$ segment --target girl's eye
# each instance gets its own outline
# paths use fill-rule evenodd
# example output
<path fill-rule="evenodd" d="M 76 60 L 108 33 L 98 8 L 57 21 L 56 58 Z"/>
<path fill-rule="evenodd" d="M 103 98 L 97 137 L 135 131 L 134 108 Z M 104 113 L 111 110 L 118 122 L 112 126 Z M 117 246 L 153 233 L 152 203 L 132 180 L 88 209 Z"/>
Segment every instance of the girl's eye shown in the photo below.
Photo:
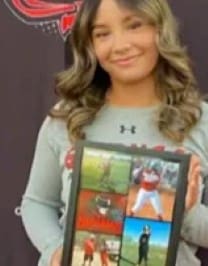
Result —
<path fill-rule="evenodd" d="M 99 32 L 101 33 L 97 32 L 99 33 L 94 33 L 94 37 L 97 38 L 107 37 L 109 34 L 109 32 Z"/>
<path fill-rule="evenodd" d="M 144 24 L 141 22 L 133 22 L 135 23 L 131 23 L 129 26 L 130 29 L 135 29 L 139 28 Z"/>

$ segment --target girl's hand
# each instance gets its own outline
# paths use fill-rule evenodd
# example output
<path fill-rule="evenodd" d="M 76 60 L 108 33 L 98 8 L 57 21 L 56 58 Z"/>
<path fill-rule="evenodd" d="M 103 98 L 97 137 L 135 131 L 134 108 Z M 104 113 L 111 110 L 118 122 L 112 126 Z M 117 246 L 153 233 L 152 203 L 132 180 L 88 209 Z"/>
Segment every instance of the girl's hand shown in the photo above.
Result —
<path fill-rule="evenodd" d="M 61 262 L 63 249 L 64 248 L 60 247 L 53 253 L 51 261 L 50 266 L 61 266 Z"/>
<path fill-rule="evenodd" d="M 201 174 L 201 169 L 200 160 L 198 156 L 194 155 L 192 155 L 190 163 L 190 166 L 188 176 L 188 184 L 186 197 L 185 206 L 186 211 L 190 210 L 197 202 L 198 201 L 201 178 L 200 172 Z"/>

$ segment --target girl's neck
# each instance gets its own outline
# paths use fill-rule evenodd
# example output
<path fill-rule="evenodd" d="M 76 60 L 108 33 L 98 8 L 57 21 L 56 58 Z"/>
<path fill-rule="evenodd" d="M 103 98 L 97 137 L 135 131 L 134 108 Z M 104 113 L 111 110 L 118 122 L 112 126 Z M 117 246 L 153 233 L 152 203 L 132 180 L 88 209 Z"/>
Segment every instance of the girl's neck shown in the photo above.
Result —
<path fill-rule="evenodd" d="M 112 86 L 109 89 L 106 96 L 106 100 L 109 104 L 118 106 L 131 107 L 147 107 L 155 105 L 161 102 L 158 95 L 157 96 L 155 84 L 152 79 L 135 84 L 127 84 L 115 82 L 112 82 Z"/>

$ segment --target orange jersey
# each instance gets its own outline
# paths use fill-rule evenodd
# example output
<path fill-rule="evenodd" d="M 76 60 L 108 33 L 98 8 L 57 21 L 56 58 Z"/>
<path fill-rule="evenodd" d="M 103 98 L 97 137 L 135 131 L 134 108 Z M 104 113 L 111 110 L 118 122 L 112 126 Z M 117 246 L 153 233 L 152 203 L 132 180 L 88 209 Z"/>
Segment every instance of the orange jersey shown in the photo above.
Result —
<path fill-rule="evenodd" d="M 106 249 L 104 249 L 100 251 L 100 255 L 101 261 L 103 264 L 107 264 L 108 260 L 108 253 Z"/>
<path fill-rule="evenodd" d="M 93 240 L 89 239 L 87 239 L 84 244 L 84 251 L 86 255 L 92 255 L 94 253 L 95 249 L 95 244 Z"/>

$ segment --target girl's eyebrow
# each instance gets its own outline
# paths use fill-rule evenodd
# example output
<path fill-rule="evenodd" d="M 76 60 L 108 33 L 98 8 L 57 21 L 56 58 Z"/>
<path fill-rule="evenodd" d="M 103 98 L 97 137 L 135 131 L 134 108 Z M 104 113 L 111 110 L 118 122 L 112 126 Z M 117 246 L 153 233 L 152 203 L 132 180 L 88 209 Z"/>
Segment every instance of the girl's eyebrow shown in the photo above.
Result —
<path fill-rule="evenodd" d="M 107 28 L 107 25 L 103 24 L 93 24 L 92 26 L 92 30 L 102 28 Z"/>
<path fill-rule="evenodd" d="M 141 18 L 136 15 L 129 15 L 125 17 L 124 18 L 122 22 L 125 23 L 129 22 L 130 21 L 135 18 L 139 19 Z M 107 28 L 107 25 L 103 24 L 99 23 L 101 24 L 98 23 L 96 23 L 92 25 L 92 30 L 102 28 Z"/>
<path fill-rule="evenodd" d="M 128 22 L 132 20 L 133 19 L 141 19 L 141 17 L 139 17 L 139 16 L 135 14 L 133 14 L 126 16 L 123 20 L 123 22 Z"/>

